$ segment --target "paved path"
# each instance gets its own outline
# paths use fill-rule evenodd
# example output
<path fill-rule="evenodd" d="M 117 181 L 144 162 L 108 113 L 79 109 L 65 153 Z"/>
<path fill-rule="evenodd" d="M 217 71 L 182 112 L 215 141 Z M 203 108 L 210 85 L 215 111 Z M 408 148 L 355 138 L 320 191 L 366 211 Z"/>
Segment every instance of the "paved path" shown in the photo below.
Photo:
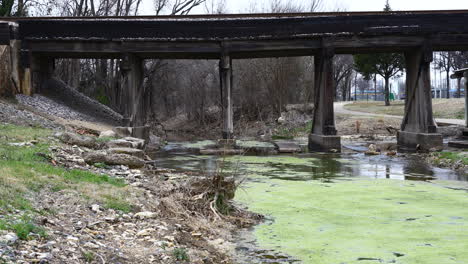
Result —
<path fill-rule="evenodd" d="M 378 116 L 378 117 L 393 118 L 402 119 L 403 117 L 402 116 L 394 115 L 381 114 L 373 113 L 369 113 L 357 111 L 349 110 L 344 107 L 347 104 L 352 104 L 352 102 L 335 102 L 334 107 L 335 113 L 337 113 L 349 115 L 356 115 L 373 117 Z M 459 119 L 450 119 L 436 118 L 436 122 L 439 124 L 443 124 L 456 125 L 465 126 L 465 120 Z"/>

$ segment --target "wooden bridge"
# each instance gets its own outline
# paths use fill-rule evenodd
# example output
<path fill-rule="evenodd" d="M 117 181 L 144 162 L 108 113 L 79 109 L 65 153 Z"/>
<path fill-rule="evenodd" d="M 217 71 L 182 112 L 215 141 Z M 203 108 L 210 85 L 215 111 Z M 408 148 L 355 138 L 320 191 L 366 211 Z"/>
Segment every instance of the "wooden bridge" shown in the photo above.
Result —
<path fill-rule="evenodd" d="M 313 125 L 309 140 L 310 151 L 321 151 L 340 150 L 341 144 L 335 126 L 333 107 L 333 58 L 335 54 L 348 54 L 386 52 L 400 52 L 405 54 L 407 98 L 405 116 L 398 138 L 399 145 L 412 149 L 419 148 L 425 150 L 442 148 L 442 136 L 437 133 L 432 111 L 430 79 L 430 65 L 433 51 L 468 50 L 468 10 L 447 11 L 374 12 L 329 13 L 265 14 L 198 16 L 116 17 L 0 18 L 0 45 L 8 45 L 12 48 L 13 78 L 22 91 L 29 94 L 40 92 L 53 70 L 55 58 L 111 58 L 122 59 L 121 68 L 125 78 L 125 85 L 132 103 L 138 105 L 129 115 L 133 127 L 143 126 L 145 108 L 141 100 L 143 73 L 143 60 L 150 58 L 173 59 L 216 59 L 220 61 L 220 73 L 223 103 L 223 138 L 231 138 L 233 133 L 232 92 L 232 59 L 297 56 L 315 56 L 315 109 Z"/>

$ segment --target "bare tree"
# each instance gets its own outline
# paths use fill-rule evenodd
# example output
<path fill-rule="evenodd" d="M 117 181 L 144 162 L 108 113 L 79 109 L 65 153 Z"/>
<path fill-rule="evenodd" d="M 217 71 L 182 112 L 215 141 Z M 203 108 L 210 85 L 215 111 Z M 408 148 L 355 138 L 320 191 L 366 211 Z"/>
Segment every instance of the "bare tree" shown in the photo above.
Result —
<path fill-rule="evenodd" d="M 209 1 L 205 1 L 205 12 L 208 14 L 223 14 L 227 13 L 227 9 L 226 0 L 213 0 Z"/>
<path fill-rule="evenodd" d="M 341 95 L 341 100 L 345 102 L 348 93 L 348 89 L 350 86 L 350 79 L 353 72 L 354 65 L 354 61 L 352 55 L 339 55 L 335 57 L 333 63 L 334 70 L 333 75 L 335 86 L 335 98 L 338 99 L 338 96 Z"/>
<path fill-rule="evenodd" d="M 442 71 L 445 71 L 446 75 L 446 99 L 450 98 L 450 72 L 454 69 L 453 64 L 453 52 L 441 52 L 438 54 L 440 55 L 435 58 L 434 62 L 436 66 L 436 68 Z"/>

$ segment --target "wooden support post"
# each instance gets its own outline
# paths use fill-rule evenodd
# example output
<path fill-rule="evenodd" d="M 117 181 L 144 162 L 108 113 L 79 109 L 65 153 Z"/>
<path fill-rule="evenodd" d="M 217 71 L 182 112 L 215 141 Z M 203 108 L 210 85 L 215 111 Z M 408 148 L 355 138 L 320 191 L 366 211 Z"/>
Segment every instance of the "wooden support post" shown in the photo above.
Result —
<path fill-rule="evenodd" d="M 431 88 L 430 77 L 430 63 L 433 61 L 432 50 L 428 45 L 413 51 L 405 53 L 406 61 L 406 89 L 407 99 L 405 103 L 405 115 L 401 127 L 401 131 L 398 135 L 398 144 L 401 150 L 418 151 L 428 151 L 441 150 L 443 146 L 441 134 L 437 134 L 437 126 L 433 117 Z"/>
<path fill-rule="evenodd" d="M 232 90 L 232 61 L 229 55 L 223 54 L 220 60 L 219 68 L 220 72 L 220 81 L 221 89 L 223 122 L 222 135 L 223 139 L 232 139 L 234 130 L 233 127 L 233 113 Z"/>
<path fill-rule="evenodd" d="M 467 129 L 468 127 L 468 70 L 464 72 L 465 86 L 464 90 L 465 98 L 465 124 Z"/>
<path fill-rule="evenodd" d="M 31 96 L 33 93 L 33 88 L 31 76 L 31 55 L 29 51 L 30 50 L 27 50 L 23 49 L 23 43 L 19 43 L 20 47 L 18 47 L 18 51 L 19 57 L 18 65 L 19 89 L 19 93 Z"/>
<path fill-rule="evenodd" d="M 457 98 L 461 98 L 461 83 L 462 77 L 458 77 L 457 80 Z"/>
<path fill-rule="evenodd" d="M 15 94 L 18 93 L 22 93 L 21 82 L 21 77 L 20 79 L 21 74 L 20 53 L 21 45 L 21 41 L 19 40 L 11 40 L 10 42 L 11 54 L 11 76 L 13 84 L 15 88 Z"/>
<path fill-rule="evenodd" d="M 314 115 L 311 133 L 309 137 L 309 151 L 332 152 L 341 152 L 341 143 L 335 127 L 334 113 L 334 109 L 333 105 L 334 101 L 333 64 L 334 51 L 330 48 L 323 48 L 319 54 L 314 58 L 315 64 L 314 101 Z"/>
<path fill-rule="evenodd" d="M 51 79 L 53 74 L 54 68 L 54 59 L 49 57 L 32 54 L 30 57 L 31 61 L 30 67 L 31 73 L 31 94 L 44 92 L 47 81 Z"/>
<path fill-rule="evenodd" d="M 143 84 L 143 60 L 135 55 L 133 54 L 125 54 L 121 62 L 120 67 L 123 77 L 123 90 L 122 95 L 124 100 L 121 100 L 126 103 L 126 107 L 124 109 L 124 117 L 128 118 L 128 126 L 137 127 L 145 126 L 146 122 L 146 108 Z"/>

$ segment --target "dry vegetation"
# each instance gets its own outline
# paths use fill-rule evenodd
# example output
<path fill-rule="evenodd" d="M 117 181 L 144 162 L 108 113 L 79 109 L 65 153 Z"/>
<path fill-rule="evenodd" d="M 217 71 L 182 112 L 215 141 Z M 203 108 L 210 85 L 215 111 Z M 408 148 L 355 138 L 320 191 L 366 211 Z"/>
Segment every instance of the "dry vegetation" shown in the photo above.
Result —
<path fill-rule="evenodd" d="M 16 234 L 19 240 L 10 245 L 0 244 L 0 263 L 30 263 L 44 261 L 50 263 L 231 263 L 229 252 L 232 248 L 229 241 L 234 230 L 239 226 L 249 226 L 257 222 L 259 216 L 236 208 L 231 203 L 238 183 L 226 173 L 219 172 L 210 178 L 200 174 L 193 178 L 180 172 L 173 176 L 171 171 L 154 168 L 143 172 L 138 178 L 117 178 L 95 173 L 92 166 L 87 169 L 80 166 L 75 169 L 62 167 L 49 149 L 63 147 L 51 136 L 52 131 L 47 129 L 0 124 L 0 239 L 7 231 Z M 150 214 L 150 217 L 139 217 L 138 213 Z M 11 145 L 12 142 L 28 143 L 24 145 Z"/>
<path fill-rule="evenodd" d="M 349 110 L 380 114 L 395 115 L 402 116 L 404 113 L 404 101 L 396 101 L 392 102 L 390 106 L 385 106 L 384 102 L 366 101 L 353 102 L 355 103 L 345 105 L 344 107 Z M 460 98 L 455 98 L 453 99 L 433 99 L 433 107 L 434 117 L 438 118 L 459 119 L 464 119 L 464 112 L 465 104 L 464 99 Z"/>

